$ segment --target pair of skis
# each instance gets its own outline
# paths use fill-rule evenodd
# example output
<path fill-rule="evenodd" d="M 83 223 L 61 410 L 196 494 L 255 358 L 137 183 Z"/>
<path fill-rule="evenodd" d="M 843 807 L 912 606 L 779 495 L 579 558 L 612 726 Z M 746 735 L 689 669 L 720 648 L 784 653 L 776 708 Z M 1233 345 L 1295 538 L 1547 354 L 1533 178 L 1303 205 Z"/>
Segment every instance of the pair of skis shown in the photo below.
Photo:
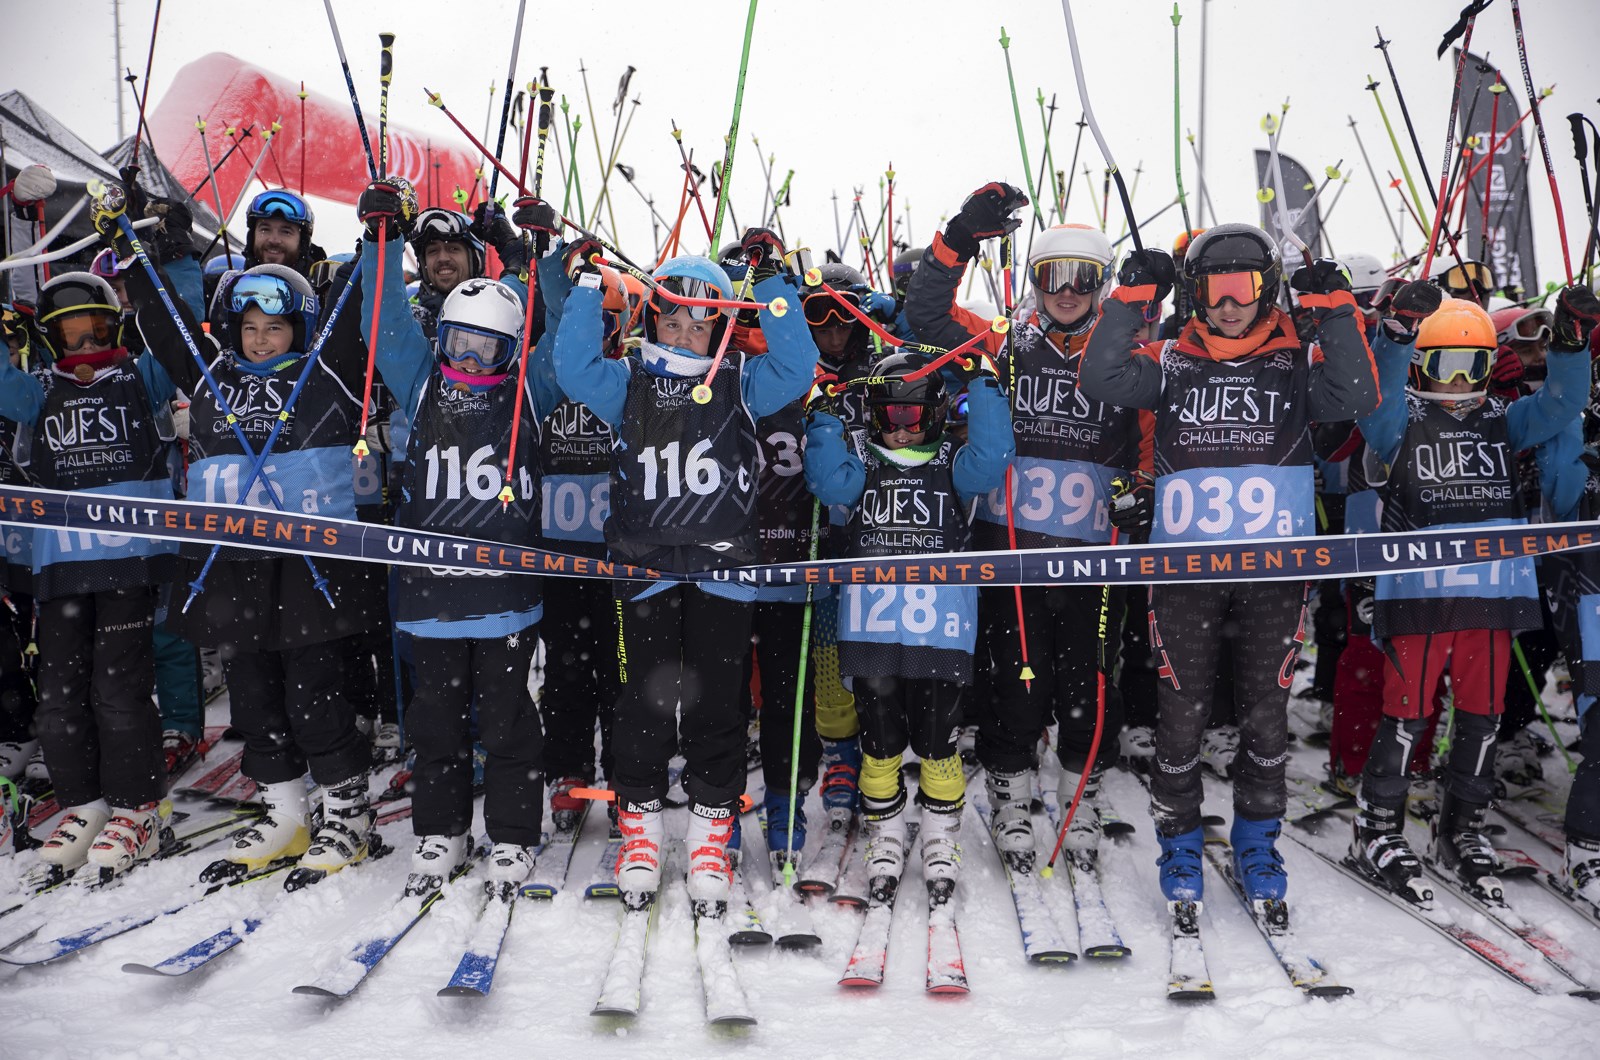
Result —
<path fill-rule="evenodd" d="M 869 879 L 865 909 L 856 944 L 839 983 L 847 987 L 873 989 L 881 986 L 884 980 L 891 936 L 892 918 L 903 874 L 903 861 L 901 875 L 880 875 Z M 925 989 L 930 994 L 966 994 L 969 990 L 960 943 L 955 906 L 955 881 L 950 879 L 927 880 L 928 938 Z M 913 821 L 907 827 L 906 860 L 917 852 L 916 839 L 920 823 Z M 865 850 L 855 857 L 865 866 Z"/>

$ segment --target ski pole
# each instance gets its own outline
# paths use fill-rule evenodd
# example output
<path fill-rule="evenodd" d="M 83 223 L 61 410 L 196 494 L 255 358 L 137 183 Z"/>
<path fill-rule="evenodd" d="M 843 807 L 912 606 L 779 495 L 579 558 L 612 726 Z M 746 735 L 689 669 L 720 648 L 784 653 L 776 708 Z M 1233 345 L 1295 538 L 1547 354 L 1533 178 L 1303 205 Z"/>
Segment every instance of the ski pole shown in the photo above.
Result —
<path fill-rule="evenodd" d="M 8 258 L 0 262 L 0 271 L 4 271 L 44 264 L 69 257 L 94 244 L 100 237 L 95 233 L 67 245 L 46 253 Z M 71 221 L 81 209 L 81 203 L 79 208 L 69 212 L 36 246 L 48 243 L 67 229 Z M 159 223 L 160 218 L 145 218 L 133 223 L 133 228 L 142 230 Z"/>
<path fill-rule="evenodd" d="M 1426 187 L 1430 194 L 1430 201 L 1437 205 L 1440 194 L 1436 191 L 1406 103 L 1388 49 L 1390 41 L 1383 38 L 1380 27 L 1374 26 L 1378 42 L 1374 47 L 1381 51 L 1396 96 L 1414 153 Z M 1419 199 L 1417 204 L 1419 214 L 1423 213 Z M 1402 161 L 1402 172 L 1406 172 L 1406 166 Z M 1397 154 L 1400 149 L 1396 143 Z M 1465 53 L 1465 44 L 1461 50 Z M 1441 180 L 1445 175 L 1442 170 Z"/>
<path fill-rule="evenodd" d="M 1184 189 L 1182 173 L 1180 135 L 1179 131 L 1181 118 L 1180 93 L 1181 80 L 1180 75 L 1179 28 L 1181 17 L 1178 3 L 1174 2 L 1171 20 L 1173 26 L 1174 112 L 1173 132 L 1174 154 L 1174 166 L 1177 191 L 1185 233 L 1193 230 Z"/>
<path fill-rule="evenodd" d="M 331 0 L 324 0 L 324 5 L 350 99 L 363 146 L 370 179 L 377 179 L 377 170 L 371 145 L 359 102 L 358 95 L 333 10 Z"/>
<path fill-rule="evenodd" d="M 566 186 L 563 209 L 564 214 L 569 209 L 568 201 L 575 196 L 578 212 L 581 216 L 584 212 L 583 197 L 579 170 L 577 140 L 582 124 L 581 115 L 575 118 L 569 117 L 569 105 L 564 94 L 560 104 L 568 134 L 568 154 L 570 159 L 568 175 L 569 180 Z"/>
<path fill-rule="evenodd" d="M 752 134 L 752 143 L 758 152 L 757 158 L 762 167 L 765 183 L 763 198 L 763 217 L 770 211 L 773 198 L 772 173 L 772 166 L 775 161 L 775 154 L 764 158 L 760 152 L 759 138 Z"/>
<path fill-rule="evenodd" d="M 360 422 L 357 439 L 352 449 L 359 462 L 364 462 L 370 451 L 366 440 L 375 370 L 376 352 L 380 337 L 379 328 L 386 267 L 386 244 L 388 236 L 388 218 L 380 218 L 376 247 L 377 259 L 375 270 L 376 286 L 370 320 L 371 341 L 369 345 Z M 380 33 L 381 56 L 380 67 L 380 101 L 378 143 L 378 180 L 386 182 L 388 175 L 387 111 L 389 90 L 392 80 L 392 51 L 395 35 L 390 33 Z"/>
<path fill-rule="evenodd" d="M 239 148 L 240 141 L 229 135 L 230 145 L 227 151 L 220 155 L 216 161 L 214 170 L 220 170 L 223 166 Z M 190 198 L 198 198 L 199 193 L 213 178 L 209 175 L 203 179 L 193 188 L 188 193 Z M 244 131 L 247 137 L 251 132 L 254 126 L 247 126 Z"/>
<path fill-rule="evenodd" d="M 1062 219 L 1061 190 L 1054 165 L 1051 142 L 1051 134 L 1054 114 L 1057 108 L 1053 92 L 1047 114 L 1042 89 L 1038 88 L 1036 101 L 1039 107 L 1044 139 L 1044 145 L 1042 163 L 1046 171 L 1052 193 L 1052 207 L 1058 224 Z M 1045 187 L 1044 174 L 1038 183 L 1040 188 Z"/>
<path fill-rule="evenodd" d="M 750 0 L 747 13 L 740 66 L 730 129 L 725 141 L 725 154 L 722 162 L 721 187 L 718 195 L 711 232 L 711 255 L 716 253 L 720 234 L 724 209 L 729 207 L 730 184 L 738 137 L 738 131 L 754 25 L 759 0 Z"/>
<path fill-rule="evenodd" d="M 844 244 L 844 237 L 842 233 L 838 207 L 838 198 L 836 188 L 832 193 L 833 216 L 835 223 L 837 250 L 838 255 L 842 257 Z"/>
<path fill-rule="evenodd" d="M 205 136 L 206 122 L 198 114 L 195 126 L 198 132 L 208 172 L 208 179 L 211 184 L 219 222 L 223 212 L 220 192 L 209 152 L 209 146 Z M 221 232 L 225 252 L 231 256 L 231 243 L 225 228 Z"/>
<path fill-rule="evenodd" d="M 695 404 L 706 405 L 712 400 L 711 386 L 731 341 L 735 320 L 734 313 L 729 311 L 722 337 L 703 382 L 695 386 L 690 393 Z M 753 251 L 746 257 L 746 272 L 738 289 L 734 301 L 741 304 L 745 303 L 753 288 L 758 254 Z"/>
<path fill-rule="evenodd" d="M 692 162 L 692 152 L 686 153 L 682 140 L 682 132 L 672 120 L 671 125 L 673 137 L 678 149 L 684 170 L 689 182 L 688 187 L 702 219 L 708 241 L 712 241 L 712 226 L 699 192 L 699 185 Z M 712 248 L 713 254 L 716 248 Z"/>
<path fill-rule="evenodd" d="M 1403 240 L 1398 226 L 1383 204 L 1384 197 L 1382 193 L 1382 189 L 1358 131 L 1353 116 L 1347 115 L 1348 125 L 1356 139 L 1365 166 L 1372 180 L 1375 192 L 1380 200 L 1382 211 L 1391 228 L 1397 248 L 1403 246 Z"/>
<path fill-rule="evenodd" d="M 150 76 L 153 63 L 154 51 L 162 8 L 162 0 L 156 0 L 146 66 L 145 79 L 145 89 L 141 96 L 138 122 L 136 126 L 133 148 L 129 163 L 136 171 L 139 167 L 139 151 L 142 133 L 146 131 L 145 116 L 150 84 Z"/>
<path fill-rule="evenodd" d="M 320 357 L 322 350 L 359 279 L 361 263 L 357 260 L 340 295 L 306 356 L 298 378 L 259 452 L 252 454 L 247 445 L 244 452 L 252 456 L 253 463 L 239 491 L 239 498 L 247 498 L 253 485 L 265 476 L 265 465 Z M 193 601 L 204 589 L 205 580 L 221 549 L 221 545 L 213 545 L 196 578 L 190 585 L 190 593 L 181 610 L 186 613 Z M 332 607 L 333 602 L 326 588 L 326 582 L 312 565 L 310 572 Z M 269 481 L 266 491 L 276 497 L 276 490 Z"/>
<path fill-rule="evenodd" d="M 1010 39 L 1003 25 L 1000 31 L 999 41 L 1004 57 L 1021 159 L 1021 166 L 1034 213 L 1037 227 L 1041 230 L 1045 227 L 1033 181 L 1031 157 L 1027 148 L 1009 52 Z"/>
<path fill-rule="evenodd" d="M 1066 25 L 1075 78 L 1085 118 L 1115 181 L 1130 228 L 1130 234 L 1136 250 L 1142 253 L 1144 249 L 1124 181 L 1095 118 L 1087 91 L 1077 36 L 1072 17 L 1070 0 L 1062 0 L 1061 6 Z"/>
<path fill-rule="evenodd" d="M 1569 773 L 1576 773 L 1577 767 L 1566 748 L 1564 740 L 1557 731 L 1520 642 L 1514 634 L 1512 640 L 1513 651 L 1520 669 L 1525 679 L 1532 697 L 1551 735 L 1556 746 L 1561 752 Z"/>
<path fill-rule="evenodd" d="M 1304 264 L 1309 268 L 1313 264 L 1309 249 L 1294 228 L 1287 211 L 1286 197 L 1281 193 L 1284 183 L 1278 149 L 1278 139 L 1281 132 L 1281 118 L 1276 118 L 1270 113 L 1263 118 L 1261 126 L 1268 133 L 1271 168 L 1269 186 L 1258 191 L 1258 200 L 1264 203 L 1274 202 L 1279 225 L 1284 237 L 1292 242 L 1300 250 Z M 1285 114 L 1289 106 L 1286 100 L 1282 109 Z"/>
<path fill-rule="evenodd" d="M 1600 217 L 1597 213 L 1596 204 L 1600 202 L 1600 133 L 1589 120 L 1580 113 L 1575 112 L 1568 116 L 1574 142 L 1574 153 L 1580 167 L 1589 219 L 1581 272 L 1587 277 L 1592 269 L 1597 238 L 1600 233 Z M 1588 166 L 1589 145 L 1584 141 L 1583 124 L 1588 125 L 1593 134 L 1597 165 L 1595 184 L 1592 194 Z"/>
<path fill-rule="evenodd" d="M 1572 285 L 1574 275 L 1568 245 L 1563 212 L 1552 159 L 1539 107 L 1540 96 L 1534 85 L 1528 61 L 1520 9 L 1520 0 L 1510 0 L 1519 60 L 1532 113 L 1538 141 L 1551 192 L 1557 227 L 1562 249 L 1567 285 Z M 1467 39 L 1471 36 L 1472 18 L 1468 18 Z M 1466 44 L 1461 53 L 1465 54 Z"/>
<path fill-rule="evenodd" d="M 1200 176 L 1198 193 L 1200 204 L 1211 216 L 1215 224 L 1216 212 L 1209 193 L 1209 187 L 1204 178 L 1204 173 L 1202 169 Z M 1186 131 L 1186 141 L 1190 146 L 1192 155 L 1195 159 L 1198 168 L 1200 158 L 1195 135 L 1192 131 Z M 1205 222 L 1201 215 L 1201 224 Z"/>
<path fill-rule="evenodd" d="M 1076 124 L 1077 132 L 1071 161 L 1065 171 L 1064 175 L 1058 174 L 1058 182 L 1062 188 L 1062 197 L 1060 213 L 1060 221 L 1065 222 L 1072 192 L 1072 179 L 1075 175 L 1084 131 L 1087 127 L 1087 123 L 1080 111 L 1080 118 Z"/>
<path fill-rule="evenodd" d="M 1381 83 L 1369 76 L 1366 87 L 1372 94 L 1395 154 L 1418 217 L 1422 216 L 1424 212 L 1419 194 L 1394 129 L 1383 104 L 1379 90 Z"/>
<path fill-rule="evenodd" d="M 1140 226 L 1145 229 L 1152 223 L 1164 215 L 1179 203 L 1179 198 L 1175 197 L 1164 206 L 1141 221 Z M 1127 241 L 1131 233 L 1125 233 L 1116 240 L 1111 243 L 1113 249 Z"/>
<path fill-rule="evenodd" d="M 1450 172 L 1457 117 L 1457 112 L 1466 60 L 1474 26 L 1476 13 L 1466 18 L 1465 38 L 1459 50 L 1456 73 L 1452 93 L 1443 160 L 1441 167 L 1441 181 L 1445 180 Z M 1441 226 L 1450 196 L 1448 187 L 1441 187 L 1438 199 L 1443 205 L 1436 207 L 1432 230 L 1429 237 L 1422 272 L 1423 277 L 1429 276 Z M 1562 230 L 1563 248 L 1565 252 L 1565 234 Z M 1537 125 L 1538 115 L 1536 104 L 1534 112 Z M 1568 265 L 1569 282 L 1571 273 L 1569 260 Z M 1554 180 L 1552 171 L 1552 189 L 1554 192 Z M 1541 142 L 1543 137 L 1542 126 L 1540 130 Z M 1516 0 L 1512 0 L 1514 12 Z"/>
<path fill-rule="evenodd" d="M 526 0 L 518 0 L 518 5 L 512 44 L 503 93 L 501 114 L 495 155 L 499 157 L 503 154 L 510 114 L 514 81 L 526 6 Z M 492 202 L 495 198 L 499 173 L 497 169 L 490 177 L 488 200 Z"/>
<path fill-rule="evenodd" d="M 795 171 L 791 168 L 775 194 L 772 206 L 772 212 L 764 221 L 764 227 L 778 226 L 780 239 L 783 237 L 781 218 L 779 214 L 780 208 L 789 205 L 790 188 Z"/>
<path fill-rule="evenodd" d="M 794 718 L 792 734 L 789 785 L 789 802 L 783 875 L 785 887 L 792 888 L 795 880 L 793 839 L 802 726 L 814 604 L 814 585 L 808 582 L 801 631 L 799 661 L 794 706 Z M 807 562 L 815 563 L 818 553 L 820 502 L 813 499 Z"/>

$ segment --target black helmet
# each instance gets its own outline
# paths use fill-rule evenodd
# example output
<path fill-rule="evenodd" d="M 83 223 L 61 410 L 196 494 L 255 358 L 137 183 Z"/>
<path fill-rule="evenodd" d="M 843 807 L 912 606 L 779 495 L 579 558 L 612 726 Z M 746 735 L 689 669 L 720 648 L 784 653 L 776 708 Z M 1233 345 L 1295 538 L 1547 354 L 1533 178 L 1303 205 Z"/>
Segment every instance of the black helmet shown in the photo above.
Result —
<path fill-rule="evenodd" d="M 416 256 L 423 284 L 432 288 L 425 266 L 427 246 L 434 242 L 454 242 L 463 244 L 468 249 L 470 277 L 484 276 L 486 261 L 484 244 L 470 229 L 471 219 L 457 211 L 435 207 L 422 211 L 416 218 L 410 240 L 410 244 Z"/>
<path fill-rule="evenodd" d="M 937 370 L 909 379 L 930 363 L 923 355 L 911 353 L 893 353 L 880 358 L 870 369 L 865 398 L 873 430 L 886 433 L 900 427 L 925 431 L 924 444 L 937 442 L 942 434 L 949 412 L 949 398 L 943 380 Z M 911 416 L 895 411 L 906 406 L 918 406 L 923 411 Z"/>
<path fill-rule="evenodd" d="M 840 291 L 855 289 L 858 294 L 869 289 L 867 283 L 860 271 L 841 262 L 829 262 L 817 267 L 822 282 Z M 816 293 L 821 287 L 810 287 L 803 293 Z"/>
<path fill-rule="evenodd" d="M 102 345 L 115 345 L 121 312 L 120 302 L 110 284 L 103 278 L 87 272 L 66 272 L 53 278 L 40 289 L 36 320 L 45 342 L 53 357 L 58 360 L 72 354 L 86 335 Z M 96 320 L 90 325 L 63 328 L 64 319 L 85 313 L 103 314 L 104 322 Z"/>
<path fill-rule="evenodd" d="M 1206 306 L 1201 297 L 1198 281 L 1200 277 L 1222 273 L 1255 272 L 1261 275 L 1256 319 L 1259 320 L 1264 310 L 1275 304 L 1282 278 L 1281 260 L 1276 246 L 1263 230 L 1247 224 L 1230 223 L 1211 227 L 1189 242 L 1182 271 L 1185 296 L 1195 316 L 1202 316 Z"/>

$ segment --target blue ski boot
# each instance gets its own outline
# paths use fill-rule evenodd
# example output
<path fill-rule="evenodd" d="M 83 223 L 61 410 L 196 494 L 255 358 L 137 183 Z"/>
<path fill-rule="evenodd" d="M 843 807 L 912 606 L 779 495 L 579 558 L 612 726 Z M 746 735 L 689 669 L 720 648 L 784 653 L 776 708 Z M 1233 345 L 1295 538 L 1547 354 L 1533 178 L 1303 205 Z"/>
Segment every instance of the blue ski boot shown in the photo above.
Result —
<path fill-rule="evenodd" d="M 780 864 L 786 851 L 791 849 L 789 821 L 790 808 L 792 802 L 794 816 L 792 836 L 792 848 L 797 864 L 806 840 L 806 818 L 803 806 L 803 794 L 797 801 L 785 793 L 770 790 L 764 795 L 763 806 L 766 818 L 766 841 L 775 865 Z"/>
<path fill-rule="evenodd" d="M 1282 900 L 1286 894 L 1287 876 L 1282 857 L 1275 845 L 1281 833 L 1282 819 L 1251 820 L 1236 814 L 1230 835 L 1234 861 L 1234 872 L 1250 901 Z"/>
<path fill-rule="evenodd" d="M 1157 832 L 1157 838 L 1162 853 L 1157 862 L 1162 892 L 1167 901 L 1200 901 L 1203 897 L 1202 853 L 1204 843 L 1202 829 L 1196 828 L 1172 838 Z"/>
<path fill-rule="evenodd" d="M 842 810 L 854 815 L 858 805 L 858 788 L 862 757 L 859 735 L 840 740 L 819 739 L 822 750 L 819 766 L 821 777 L 820 792 L 824 807 L 829 811 Z"/>

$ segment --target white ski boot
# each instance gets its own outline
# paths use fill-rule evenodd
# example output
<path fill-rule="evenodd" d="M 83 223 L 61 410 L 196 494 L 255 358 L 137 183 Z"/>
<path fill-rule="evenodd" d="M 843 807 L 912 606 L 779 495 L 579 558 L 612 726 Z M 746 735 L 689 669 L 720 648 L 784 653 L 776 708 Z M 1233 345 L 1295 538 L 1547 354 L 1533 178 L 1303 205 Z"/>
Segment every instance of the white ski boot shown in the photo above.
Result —
<path fill-rule="evenodd" d="M 201 872 L 201 881 L 209 883 L 223 882 L 259 871 L 276 862 L 298 859 L 310 846 L 308 799 L 304 777 L 298 777 L 291 780 L 258 786 L 257 798 L 266 808 L 266 813 L 236 831 L 229 837 L 229 845 L 221 860 L 214 862 Z"/>
<path fill-rule="evenodd" d="M 1032 821 L 1032 803 L 1036 773 L 1032 770 L 1007 773 L 990 770 L 985 773 L 985 783 L 991 806 L 990 828 L 996 848 L 1013 871 L 1027 873 L 1034 869 L 1036 854 Z"/>
<path fill-rule="evenodd" d="M 921 828 L 922 856 L 924 879 L 931 890 L 940 881 L 954 882 L 958 878 L 961 853 L 959 841 L 961 828 L 962 804 L 936 803 L 922 802 Z"/>
<path fill-rule="evenodd" d="M 688 891 L 691 901 L 698 909 L 703 905 L 713 910 L 725 907 L 731 892 L 733 870 L 729 852 L 733 831 L 735 810 L 730 807 L 711 807 L 696 803 L 690 806 L 689 822 L 685 842 L 689 860 L 688 877 Z"/>
<path fill-rule="evenodd" d="M 326 787 L 323 796 L 323 821 L 313 836 L 309 847 L 285 882 L 286 889 L 293 890 L 315 883 L 333 873 L 366 859 L 380 845 L 373 831 L 375 816 L 369 805 L 368 773 L 364 771 L 348 779 Z"/>
<path fill-rule="evenodd" d="M 486 885 L 492 893 L 497 893 L 504 887 L 517 888 L 531 877 L 536 862 L 532 847 L 506 843 L 495 843 L 488 856 L 487 863 Z"/>
<path fill-rule="evenodd" d="M 413 852 L 412 870 L 408 876 L 404 892 L 404 898 L 425 900 L 442 889 L 445 883 L 459 871 L 466 862 L 470 845 L 470 837 L 464 834 L 455 836 L 429 835 L 419 836 Z"/>
<path fill-rule="evenodd" d="M 616 867 L 617 890 L 625 895 L 654 895 L 661 887 L 664 834 L 663 813 L 659 799 L 644 804 L 628 803 L 618 804 L 617 826 L 623 840 Z"/>
<path fill-rule="evenodd" d="M 87 867 L 97 870 L 98 882 L 103 884 L 131 869 L 135 864 L 153 857 L 161 845 L 161 833 L 171 809 L 169 803 L 152 802 L 139 807 L 129 808 L 113 807 L 111 816 L 88 849 L 86 857 Z"/>
<path fill-rule="evenodd" d="M 1565 867 L 1566 883 L 1600 915 L 1600 841 L 1580 839 L 1569 836 L 1566 849 Z"/>
<path fill-rule="evenodd" d="M 1083 786 L 1083 791 L 1066 832 L 1064 849 L 1083 852 L 1098 850 L 1101 833 L 1101 823 L 1097 800 L 1100 778 L 1099 771 L 1091 771 Z M 1059 789 L 1061 804 L 1061 819 L 1065 820 L 1083 775 L 1063 769 Z"/>
<path fill-rule="evenodd" d="M 111 817 L 111 807 L 103 800 L 70 808 L 44 843 L 39 852 L 42 861 L 62 871 L 58 875 L 73 871 L 85 864 L 90 848 Z"/>

